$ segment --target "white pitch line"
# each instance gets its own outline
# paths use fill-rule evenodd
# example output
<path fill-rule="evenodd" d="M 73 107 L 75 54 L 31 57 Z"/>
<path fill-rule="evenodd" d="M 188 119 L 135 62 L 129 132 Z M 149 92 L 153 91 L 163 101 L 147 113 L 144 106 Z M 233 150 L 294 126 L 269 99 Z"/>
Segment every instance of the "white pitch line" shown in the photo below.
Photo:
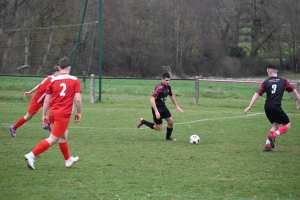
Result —
<path fill-rule="evenodd" d="M 254 113 L 252 114 L 243 115 L 237 116 L 233 116 L 217 118 L 209 118 L 197 120 L 185 122 L 174 123 L 174 125 L 190 124 L 193 123 L 208 121 L 218 120 L 231 119 L 237 118 L 250 117 L 263 114 L 264 113 Z M 118 130 L 123 129 L 133 129 L 132 127 L 120 127 L 114 128 L 96 127 L 86 127 L 78 125 L 79 126 L 71 126 L 73 125 L 69 126 L 69 129 L 78 129 L 76 128 L 83 129 L 91 129 L 89 128 L 96 129 L 114 129 Z M 33 123 L 31 124 L 29 123 L 25 125 L 28 126 L 44 126 L 41 124 L 42 125 L 37 125 L 37 123 Z M 145 129 L 149 127 L 144 127 L 146 128 L 141 127 L 140 129 Z M 1 125 L 7 125 L 2 123 Z M 165 124 L 162 126 L 166 126 L 166 124 Z M 137 128 L 133 128 L 135 129 Z"/>
<path fill-rule="evenodd" d="M 229 119 L 236 118 L 249 117 L 259 115 L 264 113 L 253 113 L 255 114 L 250 114 L 239 116 L 224 117 L 220 118 L 212 118 L 197 120 L 188 122 L 176 123 L 175 123 L 176 125 L 183 124 L 195 123 L 200 122 L 207 121 L 218 120 Z"/>
<path fill-rule="evenodd" d="M 252 113 L 254 114 L 250 114 L 238 116 L 225 117 L 219 118 L 209 118 L 198 120 L 190 121 L 186 122 L 174 123 L 174 125 L 190 124 L 193 123 L 208 121 L 216 120 L 231 119 L 236 118 L 249 117 L 264 114 L 262 113 Z M 139 128 L 142 129 L 146 129 L 144 128 Z M 165 125 L 167 124 L 163 125 L 163 126 L 167 126 Z"/>

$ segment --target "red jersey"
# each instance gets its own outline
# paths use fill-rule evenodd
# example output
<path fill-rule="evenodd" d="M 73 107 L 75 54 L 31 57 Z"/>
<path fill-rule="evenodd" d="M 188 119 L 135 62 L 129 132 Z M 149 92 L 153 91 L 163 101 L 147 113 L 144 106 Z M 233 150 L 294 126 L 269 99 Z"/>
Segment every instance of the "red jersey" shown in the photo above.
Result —
<path fill-rule="evenodd" d="M 55 76 L 53 75 L 46 77 L 40 84 L 37 90 L 37 91 L 32 98 L 37 102 L 43 104 L 45 98 L 47 86 Z"/>
<path fill-rule="evenodd" d="M 66 75 L 60 75 L 51 80 L 51 81 L 48 85 L 46 92 L 46 94 L 51 94 L 52 96 L 50 104 L 50 114 L 54 116 L 61 117 L 69 117 L 72 113 L 73 109 L 74 99 L 75 93 L 81 93 L 80 81 L 79 81 L 77 77 L 64 74 Z"/>

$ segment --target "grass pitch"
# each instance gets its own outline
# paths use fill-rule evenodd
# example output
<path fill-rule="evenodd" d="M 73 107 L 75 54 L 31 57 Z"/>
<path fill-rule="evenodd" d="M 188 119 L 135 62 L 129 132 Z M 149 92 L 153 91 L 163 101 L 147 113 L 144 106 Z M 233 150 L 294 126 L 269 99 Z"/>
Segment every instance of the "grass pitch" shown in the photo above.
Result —
<path fill-rule="evenodd" d="M 89 89 L 83 91 L 83 106 L 82 121 L 77 124 L 71 121 L 69 129 L 69 146 L 72 156 L 79 156 L 80 160 L 70 168 L 65 167 L 64 160 L 57 144 L 53 145 L 50 149 L 36 158 L 35 166 L 37 170 L 29 170 L 23 156 L 34 148 L 38 142 L 48 137 L 49 132 L 42 129 L 41 111 L 30 121 L 18 129 L 16 138 L 11 138 L 8 128 L 26 113 L 30 101 L 22 96 L 24 91 L 29 90 L 40 82 L 42 78 L 1 77 L 0 82 L 0 126 L 0 199 L 150 199 L 172 200 L 177 199 L 300 199 L 299 169 L 300 165 L 299 124 L 300 113 L 296 110 L 295 99 L 287 93 L 284 97 L 283 108 L 289 116 L 292 125 L 288 133 L 276 139 L 275 152 L 266 152 L 262 151 L 270 127 L 263 110 L 264 98 L 260 98 L 248 114 L 244 116 L 243 111 L 248 105 L 259 85 L 244 84 L 200 83 L 200 95 L 199 106 L 194 105 L 194 81 L 170 80 L 179 106 L 186 112 L 178 113 L 168 98 L 167 104 L 175 121 L 173 135 L 179 141 L 171 142 L 165 140 L 166 122 L 164 122 L 164 128 L 160 133 L 143 126 L 137 130 L 136 125 L 140 116 L 152 122 L 149 98 L 154 88 L 161 80 L 102 80 L 103 86 L 102 102 L 89 103 Z M 192 134 L 200 135 L 201 141 L 199 145 L 192 145 L 187 141 Z"/>

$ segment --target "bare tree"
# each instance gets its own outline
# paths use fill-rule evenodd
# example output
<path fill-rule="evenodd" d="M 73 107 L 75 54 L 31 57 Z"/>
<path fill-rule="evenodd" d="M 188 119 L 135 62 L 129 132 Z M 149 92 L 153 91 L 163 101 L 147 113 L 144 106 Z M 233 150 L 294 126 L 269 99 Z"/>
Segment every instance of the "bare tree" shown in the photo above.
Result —
<path fill-rule="evenodd" d="M 1 66 L 0 66 L 2 74 L 3 73 L 7 71 L 13 71 L 10 67 L 10 65 L 7 61 L 10 54 L 14 54 L 11 52 L 11 47 L 13 39 L 14 36 L 16 32 L 13 30 L 21 26 L 17 24 L 17 19 L 16 15 L 19 8 L 25 1 L 25 0 L 20 2 L 17 0 L 15 0 L 13 3 L 5 1 L 2 1 L 1 8 L 1 36 L 1 40 L 2 40 L 1 44 L 7 44 L 5 45 L 1 45 L 2 47 Z"/>
<path fill-rule="evenodd" d="M 283 12 L 285 22 L 283 28 L 282 26 L 281 34 L 282 38 L 281 39 L 281 43 L 283 47 L 287 47 L 288 53 L 287 58 L 290 62 L 293 71 L 295 72 L 299 72 L 298 67 L 300 59 L 300 50 L 299 46 L 300 42 L 300 24 L 299 26 L 300 20 L 300 2 L 296 0 L 290 0 L 289 3 L 284 4 L 283 2 L 282 5 L 281 5 L 284 11 Z"/>
<path fill-rule="evenodd" d="M 280 29 L 280 28 L 283 23 L 283 21 L 275 21 L 281 18 L 274 18 L 275 14 L 272 13 L 280 14 L 278 12 L 280 11 L 276 5 L 275 6 L 275 1 L 269 0 L 261 1 L 263 0 L 252 0 L 252 5 L 251 3 L 252 8 L 251 21 L 251 48 L 250 55 L 251 57 L 255 57 L 258 55 L 258 51 L 262 49 L 267 43 L 275 32 Z"/>

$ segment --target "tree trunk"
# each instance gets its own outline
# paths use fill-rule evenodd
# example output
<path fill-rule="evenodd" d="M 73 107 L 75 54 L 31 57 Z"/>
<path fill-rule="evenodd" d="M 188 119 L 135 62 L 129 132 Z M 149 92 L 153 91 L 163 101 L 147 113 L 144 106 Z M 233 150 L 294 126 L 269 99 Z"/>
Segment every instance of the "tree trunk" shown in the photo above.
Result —
<path fill-rule="evenodd" d="M 47 58 L 49 54 L 52 42 L 53 36 L 53 32 L 54 30 L 52 29 L 54 28 L 50 29 L 49 35 L 46 47 L 46 51 L 44 55 L 43 54 L 42 65 L 39 65 L 37 72 L 37 74 L 40 74 L 40 72 L 45 65 L 47 60 Z M 52 26 L 54 26 L 55 12 L 55 3 L 52 8 Z"/>

